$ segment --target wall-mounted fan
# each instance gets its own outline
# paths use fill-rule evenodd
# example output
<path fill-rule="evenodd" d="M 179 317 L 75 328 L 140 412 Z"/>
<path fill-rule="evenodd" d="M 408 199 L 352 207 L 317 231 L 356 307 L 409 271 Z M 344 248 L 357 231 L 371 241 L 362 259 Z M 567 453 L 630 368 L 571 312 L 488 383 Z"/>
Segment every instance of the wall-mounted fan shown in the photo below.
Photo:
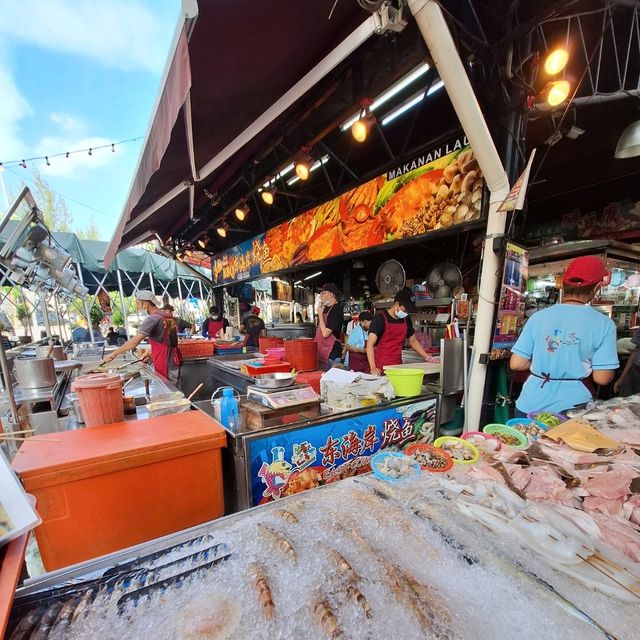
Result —
<path fill-rule="evenodd" d="M 404 288 L 406 279 L 405 271 L 402 265 L 397 261 L 392 259 L 385 262 L 380 266 L 376 274 L 375 280 L 378 290 L 383 298 L 390 298 L 395 296 L 398 292 Z"/>
<path fill-rule="evenodd" d="M 457 288 L 462 285 L 462 274 L 459 268 L 455 265 L 451 263 L 439 263 L 430 269 L 426 277 L 426 283 L 434 298 L 451 298 Z"/>

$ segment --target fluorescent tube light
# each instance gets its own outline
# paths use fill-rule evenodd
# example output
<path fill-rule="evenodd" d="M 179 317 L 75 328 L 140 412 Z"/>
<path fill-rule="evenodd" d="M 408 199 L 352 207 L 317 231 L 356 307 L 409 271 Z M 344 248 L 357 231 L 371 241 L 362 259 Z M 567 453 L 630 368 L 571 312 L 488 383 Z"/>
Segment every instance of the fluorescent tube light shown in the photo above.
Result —
<path fill-rule="evenodd" d="M 421 91 L 413 96 L 386 115 L 381 121 L 381 125 L 384 126 L 388 124 L 398 117 L 406 112 L 421 102 L 424 96 L 425 91 Z M 427 92 L 427 96 L 432 94 L 441 89 L 444 85 L 443 81 L 439 81 L 431 87 Z"/>
<path fill-rule="evenodd" d="M 305 281 L 312 279 L 322 274 L 322 271 L 319 271 L 315 273 L 308 276 L 303 279 Z"/>

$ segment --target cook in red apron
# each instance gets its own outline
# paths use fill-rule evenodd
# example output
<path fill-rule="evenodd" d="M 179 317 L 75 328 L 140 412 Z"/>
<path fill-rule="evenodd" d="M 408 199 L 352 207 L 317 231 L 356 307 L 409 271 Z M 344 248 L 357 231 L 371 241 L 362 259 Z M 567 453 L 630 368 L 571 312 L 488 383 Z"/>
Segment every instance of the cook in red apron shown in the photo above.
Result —
<path fill-rule="evenodd" d="M 155 371 L 162 376 L 174 382 L 178 380 L 178 373 L 182 360 L 179 349 L 177 346 L 177 331 L 175 325 L 175 321 L 171 312 L 158 311 L 158 313 L 164 316 L 165 325 L 163 339 L 162 341 L 157 341 L 149 337 L 148 340 L 151 347 L 151 356 Z M 171 346 L 174 342 L 176 346 Z M 173 326 L 170 325 L 173 320 Z"/>
<path fill-rule="evenodd" d="M 382 312 L 384 323 L 384 330 L 381 336 L 376 343 L 374 353 L 376 367 L 382 372 L 384 366 L 390 366 L 402 364 L 402 350 L 407 338 L 408 328 L 406 317 L 402 323 L 388 323 L 385 312 Z"/>
<path fill-rule="evenodd" d="M 225 321 L 224 316 L 217 317 L 219 312 L 217 306 L 213 306 L 209 308 L 210 313 L 210 317 L 205 320 L 203 324 L 203 330 L 202 332 L 204 337 L 213 338 L 219 337 L 218 336 L 219 331 L 224 329 Z"/>
<path fill-rule="evenodd" d="M 323 370 L 329 368 L 329 358 L 332 351 L 337 340 L 333 332 L 327 337 L 324 337 L 321 330 L 320 325 L 317 326 L 315 337 L 315 341 L 317 345 L 318 363 L 319 368 Z M 324 320 L 324 324 L 326 325 L 329 313 L 332 307 L 324 309 L 322 313 Z"/>

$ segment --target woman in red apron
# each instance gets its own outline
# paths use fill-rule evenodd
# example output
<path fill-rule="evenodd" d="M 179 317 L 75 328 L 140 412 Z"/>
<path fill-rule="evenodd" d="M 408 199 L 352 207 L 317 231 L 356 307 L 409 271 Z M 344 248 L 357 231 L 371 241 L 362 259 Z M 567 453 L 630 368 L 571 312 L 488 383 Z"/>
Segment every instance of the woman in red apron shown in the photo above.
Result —
<path fill-rule="evenodd" d="M 329 283 L 323 286 L 321 293 L 321 305 L 317 308 L 318 320 L 318 326 L 316 331 L 315 340 L 317 345 L 318 365 L 320 369 L 325 370 L 331 366 L 331 361 L 341 358 L 342 348 L 338 337 L 341 333 L 343 317 L 342 305 L 337 300 L 340 292 L 336 285 Z"/>
<path fill-rule="evenodd" d="M 228 321 L 219 313 L 218 307 L 212 305 L 209 310 L 211 316 L 203 321 L 202 331 L 202 335 L 207 338 L 216 338 L 221 330 L 225 330 L 229 325 Z"/>
<path fill-rule="evenodd" d="M 414 298 L 411 291 L 403 288 L 394 298 L 394 303 L 388 310 L 377 313 L 371 324 L 367 344 L 367 359 L 373 375 L 383 375 L 384 367 L 402 364 L 402 350 L 407 339 L 411 347 L 426 360 L 427 355 L 415 336 L 413 325 L 409 316 L 409 312 L 415 312 Z"/>
<path fill-rule="evenodd" d="M 368 311 L 364 311 L 357 316 L 358 323 L 353 329 L 349 336 L 345 345 L 346 356 L 345 359 L 345 365 L 355 372 L 371 373 L 366 353 L 366 344 L 368 333 L 372 319 L 372 314 Z"/>

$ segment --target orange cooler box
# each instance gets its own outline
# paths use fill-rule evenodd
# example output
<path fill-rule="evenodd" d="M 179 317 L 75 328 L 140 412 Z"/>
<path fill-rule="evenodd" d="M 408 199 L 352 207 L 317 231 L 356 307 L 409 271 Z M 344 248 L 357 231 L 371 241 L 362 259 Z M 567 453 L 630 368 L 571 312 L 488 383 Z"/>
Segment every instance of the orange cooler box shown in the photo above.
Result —
<path fill-rule="evenodd" d="M 208 521 L 224 514 L 221 448 L 226 446 L 226 431 L 215 421 L 198 410 L 146 420 L 118 423 L 78 430 L 32 437 L 24 442 L 13 461 L 13 468 L 20 476 L 27 491 L 37 498 L 37 510 L 44 521 L 34 530 L 44 566 L 49 571 L 97 557 Z M 60 442 L 39 442 L 40 439 Z"/>

